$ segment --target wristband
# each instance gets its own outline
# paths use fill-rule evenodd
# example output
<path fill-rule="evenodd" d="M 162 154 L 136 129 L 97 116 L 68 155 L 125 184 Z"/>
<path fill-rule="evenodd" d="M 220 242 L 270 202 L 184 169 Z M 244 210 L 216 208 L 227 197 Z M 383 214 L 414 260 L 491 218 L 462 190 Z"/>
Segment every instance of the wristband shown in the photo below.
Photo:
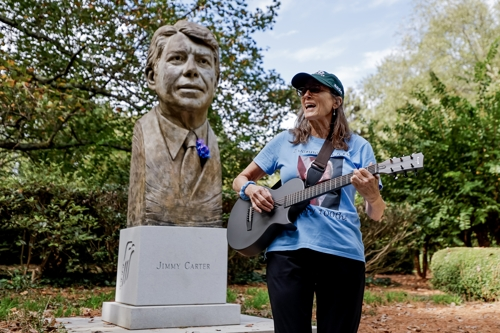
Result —
<path fill-rule="evenodd" d="M 251 199 L 245 193 L 246 188 L 250 185 L 253 184 L 253 185 L 257 184 L 253 181 L 247 181 L 241 188 L 239 194 L 239 195 L 242 200 L 248 201 Z"/>

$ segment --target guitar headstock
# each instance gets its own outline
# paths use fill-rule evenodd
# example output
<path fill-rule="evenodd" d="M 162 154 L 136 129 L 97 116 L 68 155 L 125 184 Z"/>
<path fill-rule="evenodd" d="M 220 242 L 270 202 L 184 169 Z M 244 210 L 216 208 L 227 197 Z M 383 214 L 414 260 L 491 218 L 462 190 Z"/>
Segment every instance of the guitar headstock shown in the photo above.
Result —
<path fill-rule="evenodd" d="M 387 160 L 383 162 L 378 164 L 378 174 L 395 174 L 403 173 L 406 175 L 407 172 L 416 172 L 424 167 L 424 155 L 421 153 L 415 153 L 409 156 L 395 157 Z"/>

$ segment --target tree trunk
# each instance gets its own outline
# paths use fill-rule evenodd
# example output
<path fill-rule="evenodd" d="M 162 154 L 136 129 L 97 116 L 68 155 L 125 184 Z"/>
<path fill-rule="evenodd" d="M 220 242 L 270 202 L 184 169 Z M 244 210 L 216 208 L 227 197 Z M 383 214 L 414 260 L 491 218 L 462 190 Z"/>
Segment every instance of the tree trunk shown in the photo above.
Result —
<path fill-rule="evenodd" d="M 420 249 L 414 251 L 414 267 L 418 277 L 423 278 L 421 279 L 426 279 L 426 275 L 428 268 L 428 240 L 426 240 L 423 246 L 422 251 L 422 264 L 420 261 Z"/>
<path fill-rule="evenodd" d="M 426 275 L 428 268 L 428 240 L 426 240 L 424 244 L 422 258 L 423 256 L 423 262 L 422 273 L 421 277 L 424 279 L 426 279 Z"/>
<path fill-rule="evenodd" d="M 472 247 L 471 237 L 472 233 L 472 230 L 470 229 L 466 230 L 462 230 L 460 233 L 460 237 L 466 247 Z"/>
<path fill-rule="evenodd" d="M 491 243 L 489 238 L 489 234 L 488 227 L 485 223 L 480 223 L 482 224 L 475 225 L 472 229 L 474 232 L 478 241 L 478 245 L 481 247 L 490 247 Z"/>
<path fill-rule="evenodd" d="M 21 248 L 20 261 L 21 269 L 25 270 L 23 268 L 24 262 L 23 264 L 24 248 L 24 244 L 26 237 L 26 229 L 24 229 L 23 234 L 23 242 Z"/>
<path fill-rule="evenodd" d="M 488 226 L 489 232 L 493 237 L 494 238 L 497 245 L 500 245 L 500 221 L 498 213 L 494 212 L 490 213 L 489 213 L 487 218 L 487 222 L 486 222 Z"/>
<path fill-rule="evenodd" d="M 419 259 L 420 254 L 420 250 L 418 249 L 414 251 L 414 267 L 416 271 L 418 277 L 424 278 L 423 277 L 423 275 L 420 263 L 420 257 Z"/>

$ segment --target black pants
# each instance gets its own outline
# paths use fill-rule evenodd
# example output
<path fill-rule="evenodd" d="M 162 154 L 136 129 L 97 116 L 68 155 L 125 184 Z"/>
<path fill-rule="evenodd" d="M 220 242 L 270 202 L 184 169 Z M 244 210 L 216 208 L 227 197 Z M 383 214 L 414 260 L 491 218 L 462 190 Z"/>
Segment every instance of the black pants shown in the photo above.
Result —
<path fill-rule="evenodd" d="M 276 333 L 304 333 L 311 332 L 311 326 L 312 310 L 314 293 L 316 293 L 317 308 L 316 312 L 318 333 L 356 333 L 360 322 L 365 281 L 365 266 L 363 262 L 323 253 L 307 249 L 300 249 L 293 251 L 279 251 L 267 253 L 267 282 Z"/>

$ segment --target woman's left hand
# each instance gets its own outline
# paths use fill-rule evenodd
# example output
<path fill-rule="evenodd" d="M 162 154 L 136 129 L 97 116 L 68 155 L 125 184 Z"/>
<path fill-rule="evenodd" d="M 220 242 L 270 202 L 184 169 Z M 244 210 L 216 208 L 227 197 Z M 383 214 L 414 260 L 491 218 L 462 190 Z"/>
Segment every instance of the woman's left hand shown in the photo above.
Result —
<path fill-rule="evenodd" d="M 354 170 L 351 182 L 356 189 L 359 193 L 368 203 L 372 203 L 376 201 L 380 198 L 379 183 L 378 176 L 375 176 L 365 169 L 361 168 L 362 169 Z"/>

